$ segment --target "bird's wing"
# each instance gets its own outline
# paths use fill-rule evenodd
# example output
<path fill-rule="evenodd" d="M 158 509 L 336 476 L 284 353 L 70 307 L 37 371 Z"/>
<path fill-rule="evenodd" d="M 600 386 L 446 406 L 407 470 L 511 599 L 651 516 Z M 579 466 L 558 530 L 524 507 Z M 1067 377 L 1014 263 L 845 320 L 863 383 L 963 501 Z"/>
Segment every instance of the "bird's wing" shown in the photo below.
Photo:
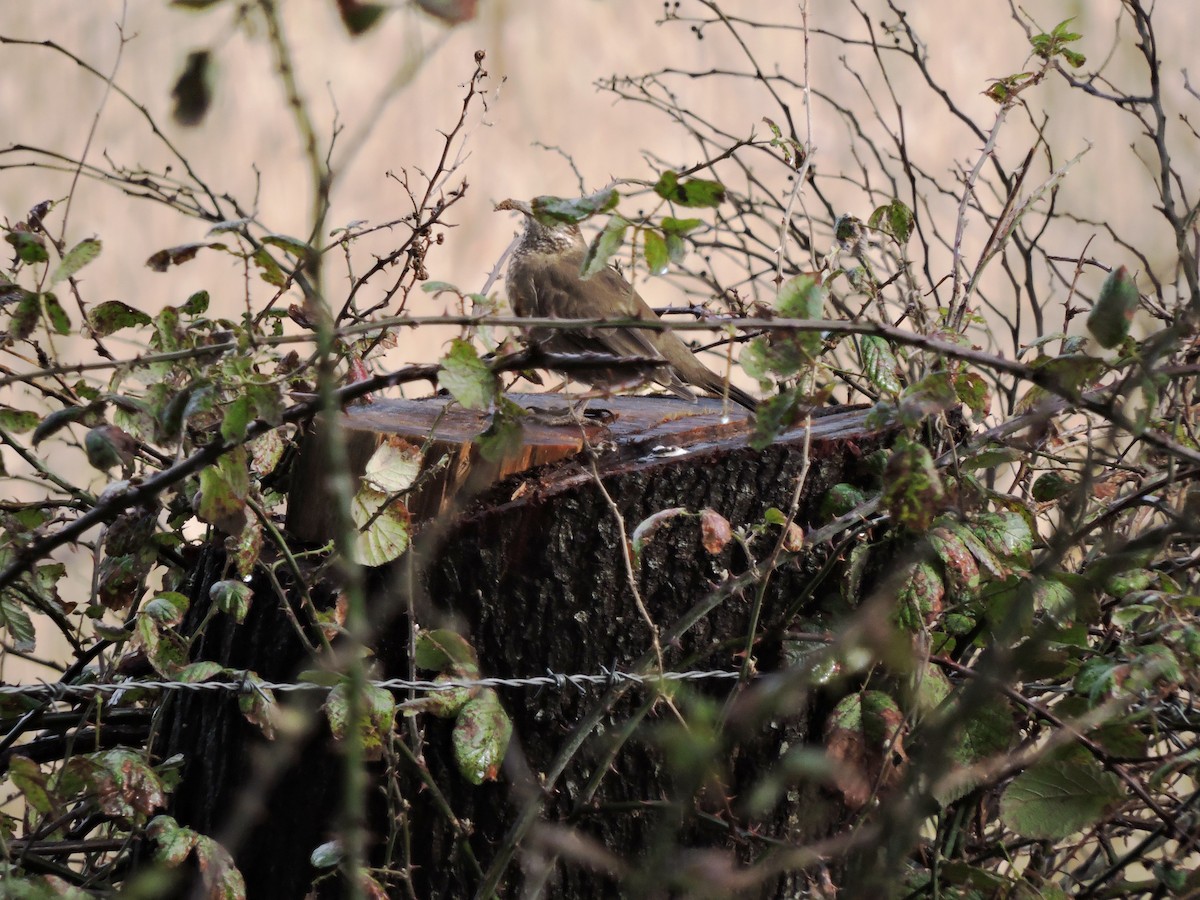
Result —
<path fill-rule="evenodd" d="M 585 280 L 579 277 L 582 256 L 570 253 L 548 267 L 539 292 L 539 306 L 550 314 L 562 318 L 631 318 L 657 322 L 657 317 L 634 291 L 628 282 L 615 270 L 607 268 Z M 604 350 L 615 355 L 634 357 L 663 358 L 645 330 L 631 328 L 625 329 L 603 328 L 560 333 L 564 343 L 575 343 L 579 350 Z"/>

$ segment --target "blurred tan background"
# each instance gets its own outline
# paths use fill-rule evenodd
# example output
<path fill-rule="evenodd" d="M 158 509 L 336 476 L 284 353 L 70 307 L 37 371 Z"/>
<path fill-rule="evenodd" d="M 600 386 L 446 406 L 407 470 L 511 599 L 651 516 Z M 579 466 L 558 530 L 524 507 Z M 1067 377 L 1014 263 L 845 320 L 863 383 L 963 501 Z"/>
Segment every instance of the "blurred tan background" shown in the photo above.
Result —
<path fill-rule="evenodd" d="M 492 203 L 504 197 L 575 193 L 577 181 L 560 154 L 533 146 L 536 141 L 571 153 L 591 190 L 615 176 L 655 178 L 643 150 L 685 166 L 697 161 L 695 145 L 660 115 L 596 89 L 597 78 L 658 70 L 748 69 L 744 53 L 719 26 L 707 26 L 702 41 L 680 24 L 662 25 L 663 5 L 649 0 L 480 1 L 477 19 L 451 29 L 403 3 L 365 36 L 351 39 L 337 18 L 333 0 L 291 0 L 281 5 L 301 86 L 322 138 L 328 140 L 335 116 L 344 129 L 332 157 L 339 174 L 329 226 L 362 219 L 381 223 L 407 210 L 400 188 L 385 172 L 434 168 L 443 131 L 455 123 L 475 50 L 485 50 L 490 90 L 486 115 L 475 108 L 459 174 L 470 185 L 467 197 L 449 216 L 458 225 L 430 260 L 430 276 L 477 290 L 516 227 L 511 218 L 491 213 Z M 252 11 L 239 24 L 231 2 L 199 14 L 154 2 L 49 0 L 35 4 L 8 4 L 0 14 L 0 32 L 10 37 L 53 39 L 106 73 L 116 62 L 122 16 L 126 38 L 115 80 L 138 99 L 213 189 L 236 196 L 276 232 L 304 234 L 310 199 L 308 175 L 260 20 Z M 232 295 L 240 288 L 231 260 L 214 254 L 160 276 L 143 268 L 143 261 L 162 246 L 203 239 L 207 226 L 148 202 L 132 202 L 107 186 L 85 181 L 77 190 L 67 243 L 94 234 L 105 240 L 105 252 L 85 275 L 103 299 L 121 299 L 152 311 L 158 303 L 177 302 L 225 272 Z M 1085 218 L 1146 215 L 1148 233 L 1164 233 L 1146 206 L 1147 175 L 1128 151 L 1137 134 L 1130 117 L 1101 102 L 1087 102 L 1052 78 L 1030 98 L 1052 113 L 1047 134 L 1062 160 L 1095 143 L 1063 187 L 1065 201 Z M 930 70 L 983 129 L 990 127 L 997 107 L 981 94 L 990 79 L 1029 67 L 1026 39 L 1003 1 L 901 3 L 926 45 Z M 104 84 L 44 48 L 0 47 L 0 147 L 14 142 L 80 155 L 104 92 Z M 811 86 L 862 114 L 862 127 L 880 133 L 855 76 L 873 93 L 890 128 L 896 116 L 870 50 L 830 40 L 823 31 L 862 41 L 868 36 L 863 18 L 846 3 L 812 3 Z M 913 66 L 895 54 L 885 56 L 916 160 L 951 186 L 954 169 L 973 164 L 980 143 L 934 101 Z M 1146 83 L 1128 28 L 1113 47 L 1118 3 L 1045 0 L 1031 9 L 1045 29 L 1072 15 L 1090 65 L 1114 53 L 1114 72 L 1133 90 Z M 738 136 L 766 133 L 760 119 L 781 114 L 756 82 L 672 81 L 686 105 Z M 112 95 L 101 112 L 88 160 L 159 170 L 168 160 L 136 109 Z M 189 50 L 211 48 L 217 60 L 216 103 L 202 125 L 187 129 L 172 122 L 170 90 Z M 65 197 L 69 179 L 25 168 L 0 172 L 0 208 L 12 222 L 41 199 Z M 801 81 L 804 49 L 800 31 L 741 31 L 761 64 Z M 1168 6 L 1158 13 L 1168 95 L 1186 104 L 1179 69 L 1187 65 L 1188 26 L 1181 6 Z M 827 175 L 848 159 L 848 132 L 823 102 L 812 107 L 818 170 Z M 799 25 L 799 4 L 767 0 L 731 0 L 726 12 L 752 20 Z M 997 149 L 1010 165 L 1025 156 L 1031 131 L 1015 114 Z M 406 69 L 416 73 L 371 122 L 375 100 Z M 339 153 L 366 126 L 372 131 L 348 169 L 341 167 Z M 868 0 L 869 22 L 886 47 L 881 21 L 895 21 L 882 3 Z M 847 190 L 847 212 L 867 216 L 856 190 Z M 700 4 L 685 1 L 678 14 L 712 17 Z M 805 120 L 801 95 L 785 96 L 799 122 Z"/>
<path fill-rule="evenodd" d="M 463 161 L 450 185 L 466 180 L 468 194 L 446 217 L 453 225 L 427 261 L 431 278 L 479 291 L 518 224 L 491 208 L 501 198 L 578 192 L 577 178 L 558 149 L 574 158 L 589 191 L 616 177 L 654 180 L 658 172 L 647 153 L 684 168 L 700 160 L 696 144 L 662 115 L 596 88 L 597 79 L 669 69 L 749 71 L 745 52 L 719 24 L 706 25 L 700 40 L 687 24 L 661 23 L 666 7 L 654 0 L 479 0 L 478 17 L 453 29 L 403 2 L 362 38 L 349 37 L 331 0 L 291 0 L 280 4 L 300 84 L 323 142 L 342 126 L 331 160 L 338 174 L 328 228 L 359 220 L 382 223 L 409 211 L 403 190 L 387 173 L 406 170 L 414 184 L 435 167 L 445 132 L 456 124 L 476 51 L 486 52 L 487 106 L 473 105 L 460 145 Z M 308 232 L 311 196 L 307 167 L 254 3 L 243 18 L 233 2 L 199 14 L 144 0 L 47 0 L 0 6 L 0 36 L 55 41 L 103 72 L 136 97 L 202 178 L 217 192 L 235 196 L 272 230 L 301 237 Z M 95 123 L 88 162 L 161 172 L 170 159 L 138 111 L 102 83 L 50 49 L 0 44 L 0 215 L 16 223 L 38 202 L 67 196 L 72 173 L 13 165 L 31 158 L 8 149 L 18 143 L 78 158 Z M 80 275 L 87 302 L 118 299 L 151 313 L 208 288 L 218 311 L 234 316 L 244 305 L 244 276 L 233 258 L 215 252 L 159 275 L 143 262 L 161 248 L 204 239 L 209 225 L 85 178 L 74 193 L 66 243 L 95 235 L 104 241 L 104 253 Z M 1155 211 L 1152 176 L 1141 162 L 1149 148 L 1129 114 L 1068 89 L 1053 77 L 1029 95 L 1060 164 L 1093 143 L 1063 185 L 1058 204 L 1085 219 L 1118 222 L 1165 275 L 1175 258 L 1168 232 Z M 923 2 L 896 2 L 925 43 L 930 72 L 982 129 L 990 129 L 998 107 L 982 94 L 992 79 L 1031 68 L 1026 37 L 1006 2 Z M 857 112 L 861 126 L 878 139 L 897 123 L 897 112 L 869 45 L 868 24 L 884 48 L 892 42 L 881 23 L 896 21 L 883 0 L 862 0 L 866 18 L 848 3 L 810 2 L 809 72 L 812 88 Z M 982 143 L 938 102 L 910 61 L 885 50 L 883 55 L 914 159 L 950 190 L 977 159 Z M 1146 73 L 1127 22 L 1117 31 L 1117 0 L 1044 0 L 1030 7 L 1044 30 L 1073 15 L 1090 68 L 1111 56 L 1107 74 L 1122 90 L 1145 93 Z M 782 113 L 755 80 L 677 78 L 669 80 L 684 106 L 738 137 L 767 134 L 761 118 Z M 791 26 L 786 30 L 738 29 L 764 70 L 803 81 L 805 55 L 799 4 L 774 0 L 730 0 L 720 5 L 728 15 Z M 1186 4 L 1161 4 L 1156 16 L 1170 117 L 1195 111 L 1181 72 L 1193 59 L 1194 30 Z M 217 64 L 214 107 L 199 127 L 180 127 L 171 118 L 171 90 L 189 51 L 212 49 Z M 822 176 L 858 169 L 846 123 L 824 101 L 813 101 L 815 163 Z M 1109 264 L 1139 265 L 1090 225 L 1061 223 L 1047 237 L 1059 253 L 1075 255 L 1097 234 L 1087 253 Z M 1024 158 L 1034 134 L 1026 116 L 1014 114 L 996 149 L 1010 168 Z M 401 343 L 388 362 L 428 361 L 439 356 L 442 338 L 424 334 Z M 830 193 L 864 221 L 873 208 L 856 185 L 829 182 Z M 931 191 L 924 214 L 942 233 L 953 227 L 954 202 Z M 1172 117 L 1185 183 L 1196 184 L 1196 145 Z M 401 239 L 385 231 L 356 250 L 358 273 Z M 338 306 L 345 292 L 344 268 L 328 268 L 326 290 Z M 669 282 L 656 281 L 643 288 L 652 304 L 674 300 Z M 805 137 L 802 93 L 779 85 Z M 413 313 L 440 313 L 450 301 L 422 296 Z M 683 0 L 677 15 L 713 18 L 699 2 Z M 963 246 L 977 252 L 988 233 L 976 223 Z M 366 139 L 348 165 L 341 155 L 362 132 Z M 1082 286 L 1094 292 L 1104 274 L 1091 270 Z M 948 256 L 933 270 L 948 273 Z"/>

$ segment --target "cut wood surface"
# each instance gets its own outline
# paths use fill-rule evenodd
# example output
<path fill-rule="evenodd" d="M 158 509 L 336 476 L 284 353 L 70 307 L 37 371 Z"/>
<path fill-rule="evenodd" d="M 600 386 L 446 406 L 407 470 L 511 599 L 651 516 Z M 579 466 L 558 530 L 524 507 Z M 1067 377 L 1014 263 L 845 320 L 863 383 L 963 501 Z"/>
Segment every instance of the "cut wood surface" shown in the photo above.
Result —
<path fill-rule="evenodd" d="M 370 404 L 348 408 L 343 415 L 351 475 L 361 476 L 373 451 L 389 436 L 398 437 L 423 450 L 423 469 L 433 470 L 406 504 L 418 524 L 458 507 L 508 476 L 541 468 L 577 455 L 590 448 L 602 471 L 624 464 L 649 464 L 687 454 L 746 446 L 752 426 L 745 410 L 705 397 L 692 404 L 673 397 L 635 396 L 591 400 L 583 424 L 549 424 L 532 415 L 524 422 L 520 449 L 498 461 L 485 460 L 474 443 L 491 423 L 491 412 L 465 409 L 444 396 L 423 399 L 380 399 Z M 311 432 L 303 442 L 292 483 L 302 487 L 290 493 L 287 529 L 294 538 L 313 543 L 324 543 L 332 538 L 331 510 L 323 476 L 327 468 Z M 830 440 L 864 433 L 866 412 L 855 408 L 822 407 L 813 411 L 812 440 Z M 513 394 L 509 399 L 541 414 L 565 412 L 569 398 L 556 394 Z M 536 486 L 542 491 L 566 488 L 572 478 L 586 477 L 584 471 L 566 469 Z M 787 443 L 802 439 L 806 426 L 800 425 L 782 437 Z"/>

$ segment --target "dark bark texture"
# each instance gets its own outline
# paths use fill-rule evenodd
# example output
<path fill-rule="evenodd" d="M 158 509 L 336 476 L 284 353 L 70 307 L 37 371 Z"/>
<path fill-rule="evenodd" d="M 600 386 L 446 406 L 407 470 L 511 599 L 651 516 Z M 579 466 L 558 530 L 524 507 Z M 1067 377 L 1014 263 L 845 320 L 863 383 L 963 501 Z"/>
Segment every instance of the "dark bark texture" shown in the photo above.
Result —
<path fill-rule="evenodd" d="M 634 669 L 652 648 L 651 630 L 637 607 L 622 555 L 618 517 L 594 481 L 592 460 L 629 536 L 648 516 L 677 507 L 688 512 L 667 518 L 644 542 L 636 578 L 639 595 L 664 640 L 663 659 L 667 670 L 737 669 L 747 645 L 754 591 L 729 591 L 724 585 L 748 566 L 736 539 L 714 554 L 705 549 L 697 514 L 707 507 L 744 530 L 761 524 L 767 508 L 788 509 L 804 459 L 804 435 L 799 429 L 761 452 L 750 449 L 741 435 L 694 445 L 686 455 L 657 455 L 632 442 L 506 479 L 480 494 L 448 524 L 445 516 L 424 528 L 413 556 L 373 575 L 371 605 L 377 629 L 376 655 L 388 676 L 409 674 L 407 609 L 412 604 L 423 627 L 455 627 L 472 643 L 486 676 L 505 677 Z M 499 780 L 475 787 L 455 769 L 448 721 L 419 718 L 428 774 L 455 815 L 452 823 L 410 766 L 398 765 L 407 811 L 409 858 L 393 857 L 392 866 L 409 865 L 417 897 L 471 897 L 491 883 L 504 898 L 541 883 L 546 897 L 586 898 L 625 895 L 691 895 L 710 881 L 714 865 L 750 864 L 769 856 L 773 842 L 792 844 L 828 835 L 841 813 L 832 797 L 808 785 L 783 794 L 765 810 L 748 811 L 744 800 L 789 746 L 819 740 L 812 708 L 794 707 L 764 726 L 721 729 L 715 765 L 689 765 L 669 739 L 679 719 L 648 687 L 620 686 L 585 690 L 500 688 L 500 698 L 514 725 L 513 744 Z M 341 766 L 324 732 L 318 730 L 279 772 L 236 855 L 252 897 L 301 898 L 317 873 L 307 863 L 312 848 L 330 837 L 337 815 Z M 263 787 L 251 759 L 266 745 L 241 718 L 227 696 L 179 702 L 162 747 L 188 759 L 175 811 L 187 825 L 220 836 L 246 787 Z M 250 621 L 235 629 L 219 618 L 209 624 L 199 654 L 270 677 L 289 678 L 304 664 L 292 629 L 268 590 L 258 584 Z M 813 580 L 828 552 L 817 547 L 774 572 L 763 597 L 754 653 L 760 673 L 782 666 L 784 627 L 813 621 L 837 603 L 838 585 Z M 817 524 L 817 506 L 828 488 L 841 481 L 866 483 L 863 458 L 887 440 L 865 430 L 860 412 L 815 419 L 797 520 L 806 529 Z M 735 687 L 728 681 L 695 682 L 674 692 L 673 705 L 698 728 L 705 707 L 719 713 Z M 784 874 L 748 890 L 750 896 L 794 896 L 805 884 L 803 875 Z M 368 825 L 380 853 L 391 825 L 380 801 Z M 761 557 L 779 533 L 768 527 L 753 546 Z"/>

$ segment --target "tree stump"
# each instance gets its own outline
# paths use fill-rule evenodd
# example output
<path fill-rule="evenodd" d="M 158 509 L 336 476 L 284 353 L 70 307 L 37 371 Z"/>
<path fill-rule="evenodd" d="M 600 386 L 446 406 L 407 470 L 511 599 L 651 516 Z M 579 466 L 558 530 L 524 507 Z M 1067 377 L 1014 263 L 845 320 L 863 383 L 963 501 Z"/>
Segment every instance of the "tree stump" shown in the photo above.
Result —
<path fill-rule="evenodd" d="M 737 539 L 705 546 L 699 513 L 710 509 L 738 529 L 760 527 L 769 508 L 789 509 L 807 450 L 808 473 L 798 497 L 798 524 L 817 525 L 817 506 L 829 486 L 867 480 L 863 458 L 887 440 L 866 428 L 864 411 L 829 408 L 759 452 L 747 444 L 748 424 L 739 412 L 725 420 L 719 403 L 632 397 L 603 402 L 615 417 L 605 425 L 528 428 L 524 446 L 512 459 L 486 464 L 469 443 L 488 423 L 475 412 L 443 409 L 447 401 L 386 401 L 344 413 L 352 464 L 359 473 L 377 444 L 392 433 L 425 447 L 425 466 L 450 458 L 409 502 L 421 528 L 406 558 L 372 573 L 370 601 L 376 636 L 373 648 L 384 675 L 402 678 L 410 674 L 408 609 L 415 609 L 420 627 L 453 627 L 475 647 L 484 676 L 501 678 L 646 669 L 654 639 L 637 597 L 657 629 L 666 671 L 738 670 L 747 648 L 753 597 L 727 587 L 748 562 Z M 450 722 L 420 717 L 430 791 L 412 765 L 398 766 L 407 815 L 411 887 L 418 897 L 474 896 L 488 888 L 509 897 L 538 882 L 550 897 L 610 897 L 632 889 L 685 885 L 690 865 L 700 879 L 717 858 L 750 864 L 777 843 L 794 844 L 830 834 L 840 814 L 833 796 L 805 786 L 751 819 L 736 803 L 788 747 L 817 739 L 807 707 L 721 748 L 726 764 L 703 776 L 682 767 L 669 751 L 673 714 L 649 688 L 617 684 L 591 690 L 499 688 L 501 702 L 514 723 L 513 742 L 500 779 L 474 787 L 458 773 L 450 748 Z M 341 770 L 327 733 L 316 733 L 283 771 L 236 855 L 252 896 L 303 897 L 316 872 L 307 861 L 313 847 L 330 837 L 339 804 Z M 225 697 L 180 701 L 163 749 L 187 756 L 175 814 L 194 828 L 219 836 L 249 776 L 248 753 L 271 750 Z M 258 584 L 249 620 L 237 628 L 217 617 L 197 645 L 198 655 L 271 678 L 290 678 L 306 664 L 283 611 Z M 762 598 L 753 652 L 759 672 L 782 666 L 784 629 L 831 599 L 807 588 L 825 553 L 799 556 L 774 573 Z M 287 523 L 292 536 L 319 543 L 329 538 L 318 463 L 307 445 L 296 462 Z M 698 681 L 674 694 L 678 710 L 723 703 L 734 688 L 724 681 Z M 635 597 L 620 542 L 650 517 L 674 509 L 640 541 Z M 804 885 L 804 878 L 784 874 L 754 888 L 754 896 L 790 896 Z M 368 826 L 381 844 L 389 824 L 381 805 Z M 560 398 L 516 397 L 525 405 L 561 405 Z M 197 618 L 208 588 L 197 578 Z M 776 529 L 756 546 L 760 555 L 775 539 Z"/>

